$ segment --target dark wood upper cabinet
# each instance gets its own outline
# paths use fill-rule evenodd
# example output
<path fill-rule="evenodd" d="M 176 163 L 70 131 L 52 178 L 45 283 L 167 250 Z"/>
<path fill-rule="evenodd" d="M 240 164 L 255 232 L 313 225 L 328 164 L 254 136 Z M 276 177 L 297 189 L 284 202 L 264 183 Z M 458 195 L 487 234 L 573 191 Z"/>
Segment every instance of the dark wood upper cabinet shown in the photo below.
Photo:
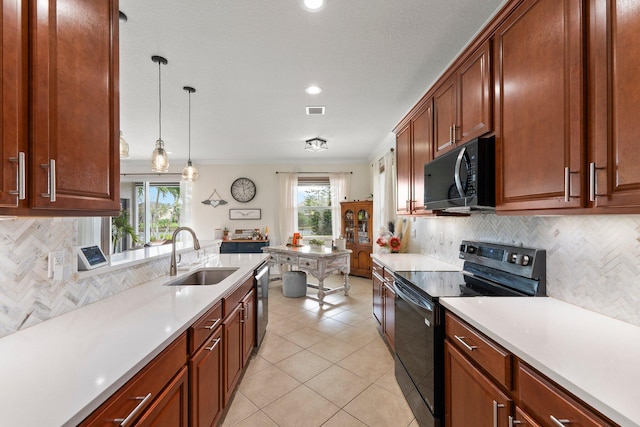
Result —
<path fill-rule="evenodd" d="M 590 0 L 588 5 L 590 17 L 589 46 L 589 68 L 590 78 L 588 94 L 590 98 L 589 121 L 589 169 L 587 190 L 591 207 L 640 207 L 640 153 L 638 139 L 640 132 L 640 121 L 637 116 L 640 103 L 640 83 L 638 79 L 640 72 L 640 10 L 635 2 L 616 0 Z"/>
<path fill-rule="evenodd" d="M 2 138 L 2 148 L 0 152 L 0 207 L 16 208 L 19 203 L 18 194 L 19 152 L 22 156 L 20 168 L 24 168 L 25 159 L 24 154 L 27 149 L 26 128 L 27 74 L 27 65 L 26 61 L 27 45 L 26 19 L 27 15 L 26 1 L 18 0 L 3 0 L 0 19 L 2 39 L 0 54 L 2 81 L 0 88 L 0 113 L 2 120 L 0 124 L 0 134 Z M 25 186 L 25 181 L 20 184 Z"/>
<path fill-rule="evenodd" d="M 583 178 L 585 161 L 584 101 L 583 40 L 583 5 L 581 0 L 525 0 L 497 29 L 495 35 L 495 101 L 497 190 L 496 199 L 498 211 L 572 208 L 584 206 Z"/>
<path fill-rule="evenodd" d="M 396 210 L 398 214 L 410 214 L 411 184 L 411 128 L 409 122 L 408 124 L 396 134 L 396 201 L 397 203 Z"/>
<path fill-rule="evenodd" d="M 433 159 L 433 104 L 429 100 L 417 113 L 411 120 L 412 136 L 411 152 L 412 156 L 412 168 L 411 201 L 410 205 L 411 209 L 411 213 L 421 213 L 425 209 L 424 196 L 424 165 Z"/>
<path fill-rule="evenodd" d="M 88 2 L 81 0 L 7 0 L 2 3 L 2 156 L 0 160 L 0 214 L 21 215 L 117 215 L 119 208 L 119 80 L 118 0 Z M 24 188 L 24 198 L 19 199 L 15 193 L 20 183 Z M 24 174 L 20 173 L 17 160 L 24 156 Z"/>
<path fill-rule="evenodd" d="M 434 134 L 434 156 L 436 157 L 447 152 L 452 149 L 456 141 L 454 134 L 457 120 L 457 75 L 454 75 L 437 88 L 433 96 L 433 112 Z"/>
<path fill-rule="evenodd" d="M 458 70 L 458 117 L 457 124 L 459 125 L 456 135 L 463 143 L 490 132 L 493 128 L 493 116 L 491 60 L 491 42 L 487 41 L 470 56 Z"/>
<path fill-rule="evenodd" d="M 433 155 L 437 157 L 451 150 L 456 144 L 465 143 L 476 137 L 486 134 L 492 130 L 492 125 L 491 56 L 491 41 L 486 41 L 465 59 L 455 70 L 448 79 L 435 88 L 433 96 Z"/>
<path fill-rule="evenodd" d="M 30 110 L 32 136 L 31 168 L 33 177 L 30 194 L 32 207 L 38 209 L 119 210 L 119 99 L 118 0 L 88 2 L 77 0 L 62 2 L 54 0 L 31 0 L 34 6 L 31 11 L 31 106 Z M 55 181 L 55 202 L 50 198 L 52 182 Z M 55 179 L 52 178 L 52 161 L 55 161 Z"/>

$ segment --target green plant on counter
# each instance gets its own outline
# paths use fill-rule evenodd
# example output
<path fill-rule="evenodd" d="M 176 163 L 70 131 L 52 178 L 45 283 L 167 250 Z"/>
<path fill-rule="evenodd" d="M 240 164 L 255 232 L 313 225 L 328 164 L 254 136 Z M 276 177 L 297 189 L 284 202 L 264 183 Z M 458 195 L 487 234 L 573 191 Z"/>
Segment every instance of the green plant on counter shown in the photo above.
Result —
<path fill-rule="evenodd" d="M 320 239 L 311 239 L 310 241 L 309 239 L 309 244 L 312 245 L 320 246 L 324 245 L 325 241 Z"/>

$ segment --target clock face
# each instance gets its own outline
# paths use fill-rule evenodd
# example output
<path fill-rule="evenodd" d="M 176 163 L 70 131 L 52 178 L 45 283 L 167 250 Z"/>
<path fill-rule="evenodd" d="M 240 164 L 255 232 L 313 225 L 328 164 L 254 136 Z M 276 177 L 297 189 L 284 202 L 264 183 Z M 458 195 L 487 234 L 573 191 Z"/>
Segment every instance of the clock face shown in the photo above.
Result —
<path fill-rule="evenodd" d="M 231 194 L 234 199 L 239 202 L 245 203 L 251 201 L 255 197 L 256 191 L 256 187 L 253 181 L 247 178 L 238 178 L 232 183 L 231 188 Z"/>

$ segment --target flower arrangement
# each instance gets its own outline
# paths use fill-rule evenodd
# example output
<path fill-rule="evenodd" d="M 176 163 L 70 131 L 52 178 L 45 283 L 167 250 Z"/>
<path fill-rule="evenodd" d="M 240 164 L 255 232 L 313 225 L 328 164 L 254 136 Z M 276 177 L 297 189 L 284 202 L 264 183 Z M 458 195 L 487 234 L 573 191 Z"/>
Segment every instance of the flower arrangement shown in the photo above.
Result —
<path fill-rule="evenodd" d="M 398 253 L 407 249 L 403 247 L 403 238 L 404 232 L 400 233 L 400 235 L 394 235 L 395 225 L 393 222 L 389 222 L 388 228 L 382 227 L 380 228 L 379 235 L 376 241 L 381 253 Z"/>

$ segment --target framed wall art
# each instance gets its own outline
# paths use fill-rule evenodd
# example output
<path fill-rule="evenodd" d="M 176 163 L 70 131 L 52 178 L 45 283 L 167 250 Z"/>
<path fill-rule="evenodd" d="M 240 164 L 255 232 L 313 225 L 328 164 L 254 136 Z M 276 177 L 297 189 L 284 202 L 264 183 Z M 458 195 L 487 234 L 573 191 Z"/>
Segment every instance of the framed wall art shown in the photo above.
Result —
<path fill-rule="evenodd" d="M 261 209 L 257 208 L 258 209 L 229 209 L 229 220 L 257 220 L 261 219 Z"/>

